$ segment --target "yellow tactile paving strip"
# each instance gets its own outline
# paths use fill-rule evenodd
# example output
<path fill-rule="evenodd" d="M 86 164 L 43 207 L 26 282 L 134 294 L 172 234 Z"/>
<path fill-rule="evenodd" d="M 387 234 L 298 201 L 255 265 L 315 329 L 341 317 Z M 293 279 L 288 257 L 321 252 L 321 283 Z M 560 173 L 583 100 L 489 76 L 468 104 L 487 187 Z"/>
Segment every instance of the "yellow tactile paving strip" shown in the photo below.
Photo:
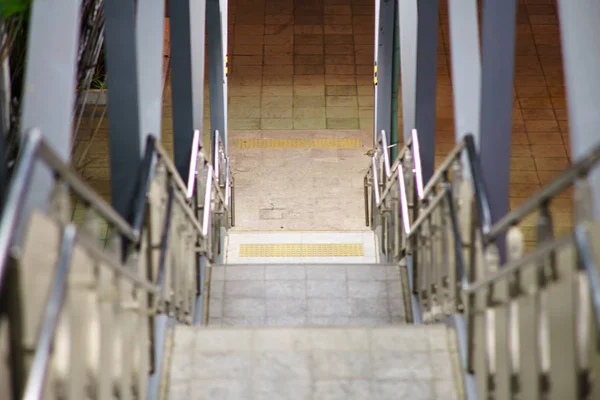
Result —
<path fill-rule="evenodd" d="M 254 138 L 252 139 L 235 139 L 235 145 L 237 149 L 292 149 L 296 148 L 303 149 L 351 149 L 364 147 L 360 138 L 299 138 L 295 139 L 271 138 Z"/>
<path fill-rule="evenodd" d="M 364 256 L 364 247 L 362 243 L 323 243 L 319 244 L 240 244 L 239 257 L 360 257 Z"/>

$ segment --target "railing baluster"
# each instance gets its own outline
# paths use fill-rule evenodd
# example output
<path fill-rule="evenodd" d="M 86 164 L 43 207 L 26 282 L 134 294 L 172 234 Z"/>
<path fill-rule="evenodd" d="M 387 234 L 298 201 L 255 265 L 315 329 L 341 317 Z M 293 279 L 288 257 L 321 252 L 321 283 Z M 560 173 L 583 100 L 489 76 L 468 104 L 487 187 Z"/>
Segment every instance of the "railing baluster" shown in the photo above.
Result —
<path fill-rule="evenodd" d="M 549 400 L 578 399 L 582 395 L 579 386 L 579 371 L 577 363 L 576 331 L 575 319 L 576 311 L 574 306 L 575 294 L 575 275 L 577 259 L 575 248 L 572 244 L 558 250 L 556 271 L 557 275 L 548 285 L 547 292 L 547 312 L 548 324 L 550 367 L 548 372 L 549 388 Z"/>

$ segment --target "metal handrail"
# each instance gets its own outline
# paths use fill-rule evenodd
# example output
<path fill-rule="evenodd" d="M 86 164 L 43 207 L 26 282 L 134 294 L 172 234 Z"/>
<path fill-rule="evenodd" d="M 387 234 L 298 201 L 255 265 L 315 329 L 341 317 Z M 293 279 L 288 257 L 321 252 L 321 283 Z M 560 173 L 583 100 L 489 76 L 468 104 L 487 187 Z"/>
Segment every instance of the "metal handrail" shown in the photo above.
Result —
<path fill-rule="evenodd" d="M 584 226 L 583 224 L 580 224 L 575 227 L 574 234 L 575 243 L 578 249 L 579 256 L 591 290 L 592 299 L 591 300 L 594 311 L 594 319 L 596 328 L 600 333 L 600 279 L 599 266 L 595 264 L 591 246 L 588 242 Z"/>
<path fill-rule="evenodd" d="M 43 140 L 41 133 L 37 130 L 32 130 L 26 137 L 21 156 L 21 160 L 17 166 L 12 185 L 13 189 L 9 191 L 0 228 L 0 286 L 3 279 L 5 269 L 13 239 L 13 233 L 22 215 L 24 199 L 30 186 L 31 177 L 36 161 L 41 160 L 49 166 L 88 204 L 92 205 L 98 214 L 105 219 L 113 226 L 126 238 L 137 243 L 140 233 L 130 226 L 128 222 L 117 213 L 107 202 L 94 192 L 88 184 L 76 175 Z"/>
<path fill-rule="evenodd" d="M 188 178 L 186 196 L 188 198 L 192 198 L 195 188 L 197 168 L 198 154 L 201 147 L 200 144 L 200 131 L 195 129 L 192 144 L 192 152 L 190 160 L 190 165 L 188 171 Z"/>
<path fill-rule="evenodd" d="M 588 153 L 581 159 L 559 175 L 555 180 L 544 187 L 523 204 L 507 214 L 490 228 L 485 238 L 486 244 L 493 241 L 509 228 L 514 225 L 541 205 L 547 202 L 552 198 L 569 187 L 579 178 L 586 175 L 600 160 L 600 144 Z"/>
<path fill-rule="evenodd" d="M 411 137 L 413 150 L 413 155 L 415 170 L 415 177 L 417 193 L 420 199 L 424 198 L 423 197 L 423 184 L 422 167 L 420 153 L 420 145 L 418 137 L 417 129 L 412 129 L 411 133 Z"/>
<path fill-rule="evenodd" d="M 52 284 L 41 327 L 38 342 L 23 396 L 24 400 L 39 400 L 42 396 L 46 375 L 51 356 L 53 340 L 58 326 L 59 317 L 66 294 L 71 261 L 77 242 L 82 242 L 86 251 L 91 252 L 92 258 L 102 261 L 102 265 L 105 265 L 137 287 L 141 288 L 150 294 L 159 294 L 164 283 L 164 279 L 157 279 L 158 283 L 155 285 L 141 279 L 135 274 L 121 265 L 121 263 L 107 255 L 96 243 L 92 243 L 85 235 L 79 235 L 76 228 L 72 223 L 64 227 L 58 261 L 56 265 L 56 273 Z M 163 261 L 167 250 L 161 247 L 161 261 Z M 161 262 L 159 273 L 164 273 L 164 266 Z"/>
<path fill-rule="evenodd" d="M 12 242 L 12 232 L 21 217 L 23 200 L 27 194 L 28 183 L 37 160 L 42 161 L 50 167 L 59 181 L 63 182 L 81 197 L 85 203 L 92 207 L 96 214 L 115 227 L 117 234 L 137 245 L 140 244 L 147 204 L 147 198 L 156 160 L 163 164 L 170 179 L 168 208 L 165 223 L 165 229 L 169 229 L 173 204 L 177 203 L 183 211 L 184 218 L 191 223 L 192 228 L 200 238 L 204 239 L 208 237 L 210 227 L 212 196 L 225 205 L 225 200 L 218 185 L 213 185 L 217 178 L 211 165 L 207 164 L 207 183 L 205 193 L 205 209 L 203 221 L 200 223 L 188 201 L 182 179 L 178 176 L 173 164 L 155 138 L 149 137 L 138 180 L 138 186 L 132 209 L 131 225 L 111 208 L 105 201 L 94 193 L 85 182 L 69 169 L 52 150 L 47 146 L 39 132 L 35 131 L 27 137 L 9 196 L 3 222 L 0 227 L 0 282 L 11 250 Z M 49 301 L 43 315 L 42 328 L 30 374 L 25 389 L 27 399 L 39 398 L 52 352 L 52 344 L 58 323 L 58 319 L 67 287 L 67 278 L 71 256 L 76 243 L 80 242 L 91 257 L 99 261 L 133 284 L 133 286 L 155 295 L 161 293 L 165 282 L 167 243 L 169 232 L 162 233 L 157 280 L 155 284 L 137 275 L 134 271 L 123 266 L 124 258 L 120 260 L 111 253 L 105 251 L 92 238 L 85 235 L 78 235 L 74 224 L 69 224 L 64 230 L 60 256 L 53 282 Z"/>
<path fill-rule="evenodd" d="M 387 137 L 385 130 L 382 130 L 379 135 L 381 143 L 381 145 L 382 152 L 384 159 L 384 163 L 385 173 L 388 178 L 391 174 L 391 170 L 389 154 L 388 150 Z"/>
<path fill-rule="evenodd" d="M 50 295 L 45 310 L 36 352 L 33 359 L 23 397 L 26 400 L 37 400 L 42 398 L 44 384 L 50 358 L 55 331 L 58 325 L 60 312 L 65 298 L 65 294 L 67 287 L 67 279 L 76 239 L 76 228 L 72 225 L 68 225 L 63 232 L 60 251 L 56 269 L 56 274 L 51 287 Z"/>
<path fill-rule="evenodd" d="M 385 199 L 390 191 L 393 190 L 394 185 L 393 181 L 398 173 L 398 170 L 408 151 L 414 151 L 412 148 L 413 138 L 411 137 L 405 144 L 399 152 L 397 157 L 391 167 L 391 172 L 389 178 L 383 191 L 382 192 L 382 199 Z"/>

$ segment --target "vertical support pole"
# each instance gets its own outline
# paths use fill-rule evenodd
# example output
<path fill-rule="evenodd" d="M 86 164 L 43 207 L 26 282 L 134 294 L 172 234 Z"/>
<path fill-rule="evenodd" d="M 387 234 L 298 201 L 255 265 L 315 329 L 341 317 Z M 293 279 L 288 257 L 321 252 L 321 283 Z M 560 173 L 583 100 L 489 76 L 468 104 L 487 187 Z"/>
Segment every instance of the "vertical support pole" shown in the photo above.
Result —
<path fill-rule="evenodd" d="M 408 140 L 411 136 L 411 131 L 416 128 L 419 136 L 423 181 L 427 182 L 433 174 L 435 159 L 436 99 L 437 75 L 438 20 L 439 10 L 439 0 L 399 0 L 400 8 L 400 30 L 402 78 L 403 114 L 403 131 L 404 139 Z"/>
<path fill-rule="evenodd" d="M 492 222 L 496 222 L 509 211 L 510 165 L 512 122 L 512 112 L 515 58 L 516 14 L 517 0 L 485 0 L 483 11 L 482 33 L 481 98 L 480 121 L 480 157 L 484 182 L 486 186 L 489 202 Z M 497 243 L 501 258 L 505 259 L 504 236 Z"/>
<path fill-rule="evenodd" d="M 183 180 L 187 183 L 194 129 L 202 132 L 204 105 L 204 66 L 205 24 L 207 8 L 206 0 L 189 0 L 185 1 L 169 1 L 171 57 L 171 72 L 174 146 L 174 162 Z"/>
<path fill-rule="evenodd" d="M 165 0 L 139 0 L 137 6 L 136 40 L 137 46 L 137 60 L 138 66 L 137 71 L 139 83 L 140 131 L 145 138 L 149 133 L 160 139 L 162 127 L 161 122 L 162 118 L 163 86 L 164 29 L 157 29 L 164 26 L 165 10 Z"/>
<path fill-rule="evenodd" d="M 208 47 L 209 79 L 210 103 L 210 118 L 211 132 L 219 130 L 225 153 L 227 154 L 228 143 L 227 140 L 227 0 L 207 0 L 206 15 L 206 20 Z M 212 146 L 216 145 L 213 138 Z"/>
<path fill-rule="evenodd" d="M 105 24 L 105 42 L 108 92 L 108 115 L 110 138 L 111 190 L 112 203 L 115 210 L 125 218 L 129 219 L 131 215 L 131 207 L 138 174 L 138 168 L 143 156 L 145 137 L 142 133 L 140 123 L 140 100 L 136 43 L 136 25 L 134 0 L 105 0 L 104 4 Z"/>
<path fill-rule="evenodd" d="M 375 76 L 374 81 L 375 85 L 374 116 L 374 145 L 377 146 L 376 137 L 383 129 L 388 136 L 388 143 L 390 143 L 391 120 L 392 116 L 392 82 L 394 43 L 393 37 L 394 33 L 394 16 L 396 4 L 396 0 L 376 0 L 375 21 Z"/>
<path fill-rule="evenodd" d="M 480 105 L 481 67 L 479 40 L 479 24 L 477 8 L 477 0 L 462 0 L 458 1 L 449 1 L 448 5 L 451 48 L 451 67 L 455 123 L 455 135 L 458 143 L 468 133 L 473 133 L 477 146 L 479 142 L 480 122 L 479 114 Z"/>
<path fill-rule="evenodd" d="M 595 39 L 600 31 L 598 24 L 600 17 L 600 3 L 594 0 L 582 0 L 575 2 L 559 0 L 558 5 L 567 99 L 571 147 L 573 162 L 584 156 L 592 148 L 600 143 L 600 135 L 597 130 L 600 123 L 600 78 L 597 73 L 600 66 L 600 53 L 592 50 L 595 46 Z M 600 216 L 600 171 L 597 167 L 591 173 L 588 179 L 592 189 L 595 217 Z"/>
<path fill-rule="evenodd" d="M 21 120 L 21 126 L 23 133 L 37 127 L 42 133 L 45 140 L 65 162 L 69 161 L 71 152 L 72 120 L 76 89 L 77 54 L 79 42 L 81 0 L 47 0 L 32 2 L 29 26 L 27 57 L 23 95 L 23 104 Z M 19 223 L 15 237 L 20 240 L 32 209 L 37 208 L 46 209 L 52 188 L 52 175 L 45 166 L 37 165 L 34 170 L 29 190 L 29 194 L 22 214 L 24 219 Z"/>
<path fill-rule="evenodd" d="M 393 49 L 392 82 L 391 116 L 390 140 L 388 142 L 391 147 L 390 150 L 390 159 L 394 162 L 398 155 L 399 149 L 399 125 L 398 121 L 399 101 L 400 71 L 400 54 L 399 23 L 400 19 L 399 12 L 399 7 L 396 3 L 394 17 Z"/>

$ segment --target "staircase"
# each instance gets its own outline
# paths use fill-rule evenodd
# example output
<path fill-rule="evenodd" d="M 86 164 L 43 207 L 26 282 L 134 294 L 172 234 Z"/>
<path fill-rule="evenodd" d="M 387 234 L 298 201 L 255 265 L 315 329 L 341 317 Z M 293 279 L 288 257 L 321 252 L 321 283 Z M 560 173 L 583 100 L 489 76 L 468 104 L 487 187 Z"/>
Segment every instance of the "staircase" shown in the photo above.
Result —
<path fill-rule="evenodd" d="M 459 391 L 458 359 L 456 343 L 452 330 L 442 325 L 428 326 L 390 325 L 373 327 L 219 328 L 200 328 L 179 327 L 175 330 L 168 398 L 174 400 L 195 398 L 200 399 L 324 399 L 331 400 L 362 399 L 434 399 L 447 400 L 463 398 Z"/>
<path fill-rule="evenodd" d="M 10 188 L 0 230 L 0 398 L 20 399 L 272 399 L 510 399 L 600 399 L 600 354 L 596 345 L 600 330 L 600 223 L 591 213 L 590 190 L 583 178 L 600 160 L 600 148 L 595 149 L 536 195 L 492 226 L 472 137 L 468 135 L 449 155 L 425 187 L 420 176 L 416 134 L 390 163 L 383 134 L 365 177 L 365 222 L 372 229 L 352 232 L 246 232 L 233 227 L 232 185 L 227 158 L 217 141 L 213 158 L 224 168 L 214 168 L 199 148 L 192 149 L 190 173 L 197 178 L 184 185 L 161 145 L 149 139 L 130 220 L 122 218 L 60 160 L 36 133 L 27 140 Z M 54 171 L 55 181 L 48 209 L 21 216 L 31 168 L 38 162 Z M 568 235 L 554 239 L 549 206 L 552 199 L 575 182 L 579 210 L 575 227 Z M 524 237 L 517 225 L 531 213 L 538 213 L 536 248 L 526 253 Z M 506 261 L 502 261 L 495 240 L 506 232 Z M 13 233 L 19 224 L 24 224 L 24 239 Z"/>

